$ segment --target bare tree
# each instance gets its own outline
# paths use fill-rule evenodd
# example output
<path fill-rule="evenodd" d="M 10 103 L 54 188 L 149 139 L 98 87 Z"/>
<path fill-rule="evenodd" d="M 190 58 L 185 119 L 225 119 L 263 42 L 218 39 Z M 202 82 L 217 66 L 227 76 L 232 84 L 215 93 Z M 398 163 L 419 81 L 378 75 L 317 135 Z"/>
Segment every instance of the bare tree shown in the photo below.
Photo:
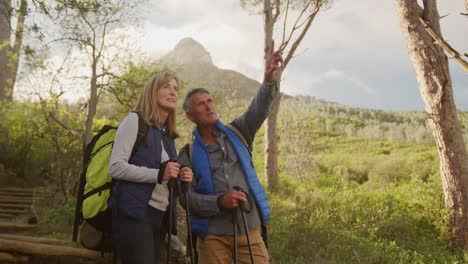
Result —
<path fill-rule="evenodd" d="M 21 0 L 19 3 L 19 9 L 13 9 L 11 0 L 0 0 L 0 99 L 10 101 L 12 100 L 13 90 L 16 80 L 16 75 L 19 63 L 19 58 L 20 50 L 22 45 L 24 28 L 24 23 L 27 10 L 27 0 Z M 13 29 L 13 20 L 16 19 L 15 29 Z"/>
<path fill-rule="evenodd" d="M 468 243 L 468 158 L 462 135 L 462 131 L 458 120 L 456 107 L 454 102 L 451 79 L 448 64 L 448 60 L 442 48 L 434 43 L 432 38 L 419 19 L 423 19 L 427 24 L 438 36 L 442 36 L 439 21 L 440 17 L 437 9 L 436 0 L 423 0 L 423 6 L 420 6 L 416 0 L 394 0 L 394 4 L 400 16 L 401 27 L 405 38 L 410 57 L 413 63 L 426 111 L 429 124 L 438 147 L 440 162 L 440 170 L 446 205 L 449 215 L 449 224 L 453 237 L 453 246 L 460 248 L 466 247 Z"/>
<path fill-rule="evenodd" d="M 249 3 L 255 7 L 263 3 L 262 10 L 264 21 L 264 61 L 265 65 L 269 58 L 275 25 L 280 24 L 282 37 L 281 38 L 280 49 L 283 51 L 284 63 L 279 73 L 279 81 L 284 70 L 294 56 L 300 44 L 310 28 L 317 14 L 328 6 L 331 0 L 288 0 L 284 1 L 276 0 L 268 0 L 260 1 L 256 0 Z M 276 190 L 279 182 L 278 173 L 278 156 L 277 133 L 277 117 L 279 109 L 281 97 L 281 92 L 274 100 L 271 113 L 267 120 L 265 128 L 265 174 L 267 178 L 268 188 L 272 191 Z M 247 1 L 240 1 L 245 6 Z M 292 12 L 296 16 L 290 17 Z M 280 81 L 277 86 L 280 87 Z"/>
<path fill-rule="evenodd" d="M 87 1 L 65 0 L 56 0 L 47 6 L 45 2 L 42 9 L 58 28 L 58 32 L 59 38 L 55 38 L 52 42 L 66 43 L 70 49 L 76 50 L 86 55 L 88 61 L 87 66 L 90 74 L 85 77 L 89 82 L 89 98 L 87 101 L 87 112 L 84 130 L 81 134 L 81 139 L 84 147 L 90 141 L 93 125 L 93 118 L 95 117 L 100 96 L 109 85 L 111 79 L 117 75 L 112 72 L 114 64 L 118 63 L 119 55 L 112 55 L 108 52 L 115 43 L 110 43 L 109 34 L 112 30 L 123 25 L 132 19 L 135 14 L 134 9 L 139 2 L 137 1 L 113 0 L 97 0 Z M 55 118 L 56 122 L 66 129 L 72 131 L 77 130 L 67 126 L 65 122 Z"/>

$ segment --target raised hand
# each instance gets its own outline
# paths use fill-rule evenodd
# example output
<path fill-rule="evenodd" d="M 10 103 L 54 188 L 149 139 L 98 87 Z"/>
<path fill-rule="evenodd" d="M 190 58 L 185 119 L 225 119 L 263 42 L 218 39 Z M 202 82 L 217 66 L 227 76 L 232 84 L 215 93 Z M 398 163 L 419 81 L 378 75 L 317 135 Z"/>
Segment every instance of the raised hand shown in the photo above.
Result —
<path fill-rule="evenodd" d="M 267 83 L 273 83 L 277 80 L 278 76 L 278 72 L 280 68 L 283 64 L 283 59 L 281 54 L 282 50 L 280 50 L 274 51 L 274 41 L 272 41 L 272 43 L 270 51 L 270 57 L 266 65 L 265 75 L 265 79 Z"/>

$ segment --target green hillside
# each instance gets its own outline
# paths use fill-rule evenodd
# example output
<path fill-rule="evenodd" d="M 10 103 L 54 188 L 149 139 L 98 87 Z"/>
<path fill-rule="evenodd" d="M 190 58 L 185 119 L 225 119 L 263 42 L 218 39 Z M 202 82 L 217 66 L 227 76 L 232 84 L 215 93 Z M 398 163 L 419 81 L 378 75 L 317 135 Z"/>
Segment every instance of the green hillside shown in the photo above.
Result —
<path fill-rule="evenodd" d="M 280 110 L 278 129 L 280 189 L 278 193 L 270 193 L 272 209 L 272 219 L 269 227 L 271 251 L 277 263 L 463 263 L 468 261 L 467 253 L 454 253 L 449 250 L 447 222 L 438 164 L 438 155 L 429 130 L 426 125 L 424 112 L 392 112 L 353 108 L 317 101 L 310 98 L 289 98 L 283 100 Z M 263 128 L 255 139 L 254 156 L 259 175 L 264 182 L 263 164 Z M 248 103 L 219 103 L 219 112 L 229 114 L 222 119 L 228 122 L 243 110 Z M 466 122 L 467 112 L 460 112 L 460 120 Z"/>

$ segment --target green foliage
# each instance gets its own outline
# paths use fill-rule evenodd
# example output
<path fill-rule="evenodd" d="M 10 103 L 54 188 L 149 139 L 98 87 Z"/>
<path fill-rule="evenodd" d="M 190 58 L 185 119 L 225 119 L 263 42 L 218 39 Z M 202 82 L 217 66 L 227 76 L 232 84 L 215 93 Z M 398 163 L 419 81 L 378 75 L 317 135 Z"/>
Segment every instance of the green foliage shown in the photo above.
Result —
<path fill-rule="evenodd" d="M 448 249 L 450 235 L 439 171 L 438 155 L 435 146 L 406 136 L 413 126 L 421 126 L 419 113 L 388 113 L 323 104 L 308 100 L 302 101 L 294 98 L 283 103 L 280 109 L 279 128 L 281 138 L 279 142 L 280 190 L 269 194 L 272 211 L 269 232 L 270 248 L 276 263 L 464 263 L 468 261 L 467 252 L 453 252 Z M 390 130 L 400 129 L 405 137 L 396 141 Z M 301 161 L 301 166 L 294 165 L 293 160 Z M 258 143 L 255 148 L 264 149 Z M 361 131 L 371 132 L 376 134 L 366 134 Z"/>
<path fill-rule="evenodd" d="M 47 209 L 42 212 L 40 216 L 41 222 L 44 225 L 54 230 L 63 231 L 70 230 L 72 227 L 74 222 L 75 206 L 76 202 L 75 197 L 70 196 L 55 206 Z"/>
<path fill-rule="evenodd" d="M 398 142 L 433 143 L 430 131 L 426 124 L 426 117 L 423 112 L 399 112 L 365 109 L 349 107 L 336 104 L 326 103 L 314 100 L 309 97 L 296 97 L 283 101 L 281 108 L 289 110 L 281 114 L 286 122 L 297 123 L 297 115 L 301 119 L 318 120 L 314 122 L 308 122 L 308 125 L 320 129 L 324 127 L 325 132 L 348 137 L 362 137 L 371 140 L 380 139 Z M 460 116 L 464 117 L 464 112 L 460 112 Z M 467 130 L 463 129 L 466 136 L 468 134 Z"/>
<path fill-rule="evenodd" d="M 163 71 L 168 71 L 170 70 L 162 66 L 156 65 L 149 66 L 147 65 L 136 65 L 130 62 L 127 66 L 125 72 L 119 76 L 111 90 L 112 96 L 118 101 L 117 108 L 117 112 L 119 116 L 123 115 L 134 109 L 137 104 L 140 94 L 147 82 L 156 74 Z"/>
<path fill-rule="evenodd" d="M 81 130 L 73 131 L 62 126 L 73 128 L 79 128 L 84 122 L 84 116 L 77 114 L 80 110 L 78 106 L 62 104 L 59 108 L 53 100 L 41 102 L 37 115 L 40 119 L 34 125 L 39 137 L 46 141 L 48 145 L 52 148 L 53 153 L 53 157 L 49 162 L 47 168 L 46 178 L 41 179 L 42 183 L 48 182 L 51 190 L 62 194 L 63 198 L 75 192 L 81 167 L 82 155 L 82 151 L 81 134 L 75 134 Z M 61 120 L 62 124 L 61 126 L 56 120 Z"/>
<path fill-rule="evenodd" d="M 7 169 L 12 171 L 17 177 L 26 181 L 32 181 L 32 183 L 37 183 L 36 179 L 40 176 L 44 169 L 52 158 L 52 149 L 45 140 L 41 138 L 35 125 L 40 121 L 40 116 L 38 116 L 38 106 L 33 104 L 0 101 L 0 117 L 2 121 L 0 124 L 0 148 L 3 150 L 0 154 L 0 163 Z"/>
<path fill-rule="evenodd" d="M 29 102 L 8 102 L 2 101 L 0 107 L 0 117 L 3 121 L 0 125 L 0 147 L 4 150 L 0 154 L 0 164 L 13 174 L 8 177 L 0 177 L 4 180 L 3 184 L 38 185 L 48 183 L 51 191 L 65 194 L 73 192 L 81 166 L 81 147 L 80 138 L 60 126 L 52 119 L 50 114 L 55 107 L 51 104 L 44 102 L 42 104 Z M 54 116 L 67 122 L 71 127 L 77 126 L 75 122 L 81 122 L 80 118 L 76 116 L 74 107 L 65 105 L 55 110 Z"/>
<path fill-rule="evenodd" d="M 440 180 L 435 176 L 427 183 L 416 180 L 397 187 L 391 187 L 385 192 L 370 189 L 352 182 L 348 183 L 335 176 L 323 174 L 314 180 L 299 184 L 290 182 L 281 188 L 280 193 L 270 194 L 273 216 L 270 226 L 270 244 L 276 263 L 454 263 L 458 260 L 446 247 L 447 229 Z"/>

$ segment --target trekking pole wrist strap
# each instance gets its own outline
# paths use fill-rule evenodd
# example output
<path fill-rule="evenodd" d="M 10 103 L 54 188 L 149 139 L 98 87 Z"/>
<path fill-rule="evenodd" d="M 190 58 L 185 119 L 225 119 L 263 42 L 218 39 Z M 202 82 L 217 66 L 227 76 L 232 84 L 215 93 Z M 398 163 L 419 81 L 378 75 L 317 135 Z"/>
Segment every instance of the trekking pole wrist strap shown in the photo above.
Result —
<path fill-rule="evenodd" d="M 159 169 L 158 176 L 157 184 L 158 182 L 158 184 L 162 184 L 163 178 L 164 176 L 164 172 L 167 164 L 167 160 L 166 162 L 162 163 Z"/>

